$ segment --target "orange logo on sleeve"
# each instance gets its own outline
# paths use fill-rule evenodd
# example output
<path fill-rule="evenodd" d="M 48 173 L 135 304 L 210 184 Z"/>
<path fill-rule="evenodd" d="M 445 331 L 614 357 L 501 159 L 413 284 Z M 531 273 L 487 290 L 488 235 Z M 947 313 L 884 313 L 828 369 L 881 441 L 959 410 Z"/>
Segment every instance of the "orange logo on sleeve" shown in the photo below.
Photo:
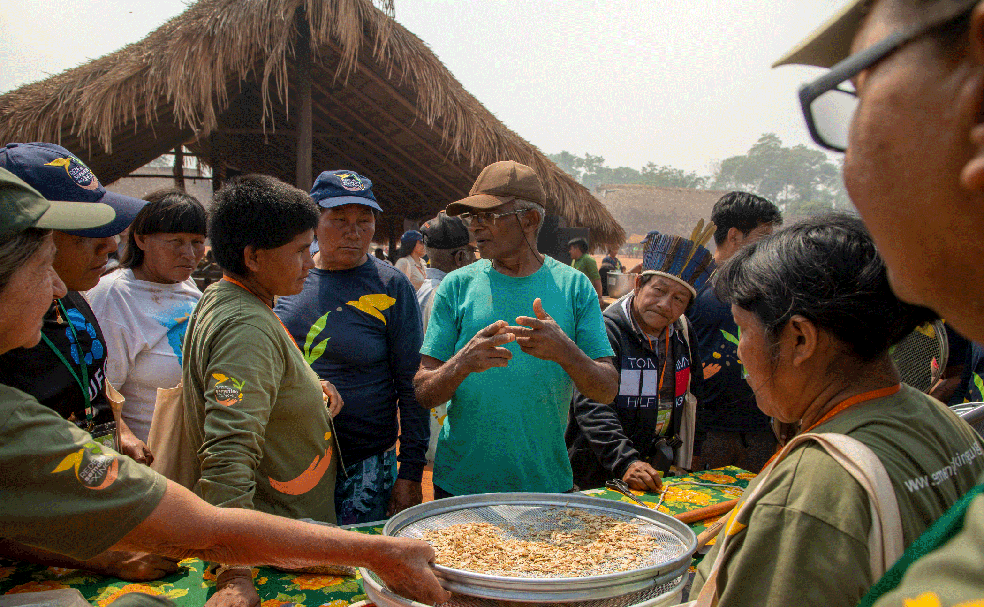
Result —
<path fill-rule="evenodd" d="M 216 400 L 220 405 L 229 406 L 241 402 L 243 398 L 243 388 L 246 383 L 220 373 L 213 373 L 212 376 L 218 383 L 215 385 L 214 392 Z"/>
<path fill-rule="evenodd" d="M 104 453 L 103 447 L 96 443 L 91 441 L 84 444 L 83 448 L 65 457 L 61 462 L 51 473 L 55 474 L 74 468 L 76 478 L 84 487 L 94 490 L 101 490 L 110 486 L 117 479 L 119 468 L 119 461 L 113 452 L 112 455 Z"/>

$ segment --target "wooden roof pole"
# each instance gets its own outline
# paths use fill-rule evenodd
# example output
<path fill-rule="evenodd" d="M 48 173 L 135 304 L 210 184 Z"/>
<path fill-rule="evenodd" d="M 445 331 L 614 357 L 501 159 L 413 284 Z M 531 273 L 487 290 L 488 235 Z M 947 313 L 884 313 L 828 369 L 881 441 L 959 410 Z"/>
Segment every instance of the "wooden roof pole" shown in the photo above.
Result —
<path fill-rule="evenodd" d="M 309 191 L 313 183 L 312 159 L 313 151 L 312 71 L 312 58 L 310 28 L 306 16 L 299 10 L 298 23 L 298 34 L 296 50 L 297 89 L 299 105 L 298 112 L 298 122 L 296 132 L 296 159 L 295 186 L 305 191 Z"/>
<path fill-rule="evenodd" d="M 183 169 L 184 161 L 183 145 L 179 145 L 174 148 L 173 176 L 174 182 L 174 186 L 176 189 L 185 190 L 185 186 Z"/>

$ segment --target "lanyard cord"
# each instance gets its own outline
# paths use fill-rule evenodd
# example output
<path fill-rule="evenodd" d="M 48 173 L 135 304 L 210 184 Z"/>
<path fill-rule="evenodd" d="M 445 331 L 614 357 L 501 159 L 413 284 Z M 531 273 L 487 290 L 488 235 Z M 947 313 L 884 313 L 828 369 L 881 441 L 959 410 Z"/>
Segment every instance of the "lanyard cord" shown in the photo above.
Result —
<path fill-rule="evenodd" d="M 798 434 L 808 433 L 818 426 L 828 421 L 850 407 L 868 401 L 893 395 L 897 393 L 901 390 L 901 384 L 895 384 L 895 385 L 877 389 L 853 396 L 843 401 L 834 407 L 829 411 L 819 420 Z M 763 471 L 776 458 L 781 451 L 781 447 L 768 461 L 763 467 Z"/>
<path fill-rule="evenodd" d="M 68 370 L 81 389 L 84 401 L 84 409 L 87 421 L 91 422 L 94 416 L 92 410 L 89 389 L 89 383 L 87 365 L 82 354 L 82 347 L 72 320 L 69 317 L 61 299 L 57 299 L 56 304 L 63 314 L 79 352 L 81 379 L 73 366 L 55 344 L 42 332 L 42 339 Z"/>
<path fill-rule="evenodd" d="M 227 281 L 245 290 L 262 301 L 263 300 L 245 285 L 241 282 L 228 276 L 223 276 L 222 280 Z M 300 350 L 300 347 L 290 332 L 279 317 L 275 314 L 273 314 L 281 325 L 285 332 L 298 349 Z M 273 313 L 272 308 L 270 308 L 272 314 Z M 265 300 L 263 304 L 266 304 Z"/>
<path fill-rule="evenodd" d="M 665 330 L 666 334 L 664 360 L 657 384 L 657 404 L 661 396 L 661 390 L 667 364 L 670 357 L 670 327 L 668 324 Z M 650 335 L 643 331 L 649 344 L 651 350 L 658 356 L 658 351 L 654 348 Z M 640 373 L 640 392 L 641 394 L 642 382 L 642 376 Z"/>

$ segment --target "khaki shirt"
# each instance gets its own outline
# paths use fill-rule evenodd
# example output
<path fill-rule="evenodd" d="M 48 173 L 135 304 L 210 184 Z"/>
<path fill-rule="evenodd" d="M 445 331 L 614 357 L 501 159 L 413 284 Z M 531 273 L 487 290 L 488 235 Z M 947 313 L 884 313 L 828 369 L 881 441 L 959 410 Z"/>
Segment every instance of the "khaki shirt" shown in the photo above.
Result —
<path fill-rule="evenodd" d="M 165 494 L 167 480 L 149 468 L 94 442 L 90 436 L 26 393 L 0 384 L 0 521 L 0 535 L 5 538 L 82 560 L 92 558 L 113 546 L 153 512 Z"/>
<path fill-rule="evenodd" d="M 794 449 L 775 469 L 766 482 L 770 485 L 754 508 L 737 510 L 725 568 L 718 575 L 720 606 L 789 605 L 827 607 L 854 607 L 874 582 L 869 563 L 868 538 L 871 521 L 867 494 L 849 474 L 815 442 Z M 880 458 L 896 491 L 906 547 L 973 485 L 984 469 L 984 443 L 969 426 L 939 402 L 904 384 L 900 393 L 851 407 L 812 431 L 845 434 L 864 443 Z M 716 545 L 698 568 L 690 597 L 697 597 L 720 548 Z M 745 496 L 758 484 L 758 479 L 751 482 Z"/>
<path fill-rule="evenodd" d="M 201 476 L 194 489 L 208 502 L 216 506 L 249 508 L 291 518 L 305 518 L 335 523 L 334 486 L 338 458 L 334 434 L 319 379 L 271 309 L 253 294 L 225 280 L 208 287 L 190 320 L 184 345 L 183 376 L 186 433 L 192 444 L 197 445 Z"/>

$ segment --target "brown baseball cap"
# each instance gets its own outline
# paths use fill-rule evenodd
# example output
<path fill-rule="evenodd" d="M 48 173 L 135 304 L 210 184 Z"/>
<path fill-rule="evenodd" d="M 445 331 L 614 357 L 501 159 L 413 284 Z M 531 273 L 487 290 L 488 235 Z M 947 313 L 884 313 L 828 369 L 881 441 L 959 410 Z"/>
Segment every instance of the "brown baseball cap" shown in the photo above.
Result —
<path fill-rule="evenodd" d="M 837 13 L 773 64 L 773 67 L 794 64 L 808 65 L 829 68 L 848 56 L 855 36 L 863 23 L 868 2 L 864 0 L 851 0 Z"/>
<path fill-rule="evenodd" d="M 451 216 L 456 216 L 470 209 L 490 209 L 515 200 L 520 199 L 546 206 L 544 190 L 538 177 L 532 168 L 514 161 L 499 161 L 484 168 L 476 180 L 470 191 L 468 197 L 452 203 L 446 208 L 446 213 Z"/>

